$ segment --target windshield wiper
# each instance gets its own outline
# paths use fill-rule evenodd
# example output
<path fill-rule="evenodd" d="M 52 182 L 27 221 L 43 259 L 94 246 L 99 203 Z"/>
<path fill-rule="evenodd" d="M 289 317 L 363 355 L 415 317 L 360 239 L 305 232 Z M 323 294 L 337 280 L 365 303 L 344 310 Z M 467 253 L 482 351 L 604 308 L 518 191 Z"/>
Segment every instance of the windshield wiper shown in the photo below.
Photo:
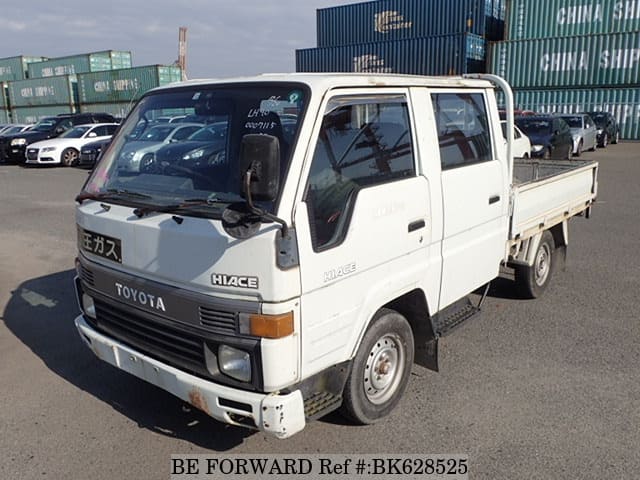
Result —
<path fill-rule="evenodd" d="M 161 206 L 145 206 L 136 208 L 133 212 L 137 217 L 141 218 L 151 213 L 175 213 L 180 211 L 187 210 L 193 207 L 202 206 L 210 206 L 221 202 L 211 199 L 195 198 L 193 199 L 187 199 L 180 203 L 172 204 Z"/>
<path fill-rule="evenodd" d="M 75 201 L 81 204 L 86 200 L 95 200 L 97 201 L 110 199 L 117 198 L 124 196 L 146 199 L 153 198 L 149 195 L 122 189 L 117 189 L 113 188 L 100 193 L 82 192 L 76 196 Z"/>

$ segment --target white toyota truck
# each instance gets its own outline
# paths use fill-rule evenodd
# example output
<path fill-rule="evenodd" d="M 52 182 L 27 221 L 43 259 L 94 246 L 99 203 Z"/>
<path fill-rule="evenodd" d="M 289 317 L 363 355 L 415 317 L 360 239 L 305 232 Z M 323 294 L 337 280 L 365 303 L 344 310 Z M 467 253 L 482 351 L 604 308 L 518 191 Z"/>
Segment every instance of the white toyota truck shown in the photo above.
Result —
<path fill-rule="evenodd" d="M 414 362 L 438 370 L 438 339 L 477 313 L 490 283 L 504 266 L 515 269 L 515 284 L 526 297 L 541 296 L 568 244 L 568 220 L 577 215 L 588 216 L 597 193 L 597 162 L 514 162 L 501 128 L 495 91 L 502 90 L 506 99 L 508 139 L 513 139 L 513 98 L 509 86 L 499 77 L 478 74 L 475 78 L 336 74 L 290 74 L 222 81 L 190 81 L 149 91 L 133 109 L 76 199 L 78 240 L 76 289 L 82 313 L 74 320 L 81 337 L 100 359 L 168 391 L 222 422 L 258 429 L 285 439 L 304 428 L 306 422 L 338 408 L 357 423 L 372 423 L 389 414 L 403 394 Z M 143 158 L 138 172 L 128 170 L 122 152 L 161 117 L 179 114 L 212 130 L 165 146 Z"/>

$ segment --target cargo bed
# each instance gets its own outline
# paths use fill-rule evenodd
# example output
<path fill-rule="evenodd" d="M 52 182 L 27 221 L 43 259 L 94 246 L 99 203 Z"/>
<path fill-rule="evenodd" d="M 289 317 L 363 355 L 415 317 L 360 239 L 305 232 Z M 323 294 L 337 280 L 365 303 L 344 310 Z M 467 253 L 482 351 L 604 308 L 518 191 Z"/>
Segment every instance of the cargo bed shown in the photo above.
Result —
<path fill-rule="evenodd" d="M 581 214 L 591 206 L 597 195 L 597 177 L 598 163 L 593 161 L 545 161 L 516 159 L 514 163 L 513 183 L 509 239 L 517 241 L 526 239 L 575 215 Z"/>

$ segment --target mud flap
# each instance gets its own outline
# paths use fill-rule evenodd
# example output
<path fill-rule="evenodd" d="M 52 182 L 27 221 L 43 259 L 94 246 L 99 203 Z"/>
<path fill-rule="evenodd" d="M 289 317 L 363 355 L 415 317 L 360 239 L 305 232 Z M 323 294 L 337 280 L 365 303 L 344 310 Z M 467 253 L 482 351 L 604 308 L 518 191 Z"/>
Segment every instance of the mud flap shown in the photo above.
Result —
<path fill-rule="evenodd" d="M 431 322 L 427 320 L 428 321 L 423 321 L 414 326 L 415 349 L 414 362 L 426 368 L 437 372 L 439 371 L 438 360 L 438 338 L 434 336 L 432 329 Z"/>

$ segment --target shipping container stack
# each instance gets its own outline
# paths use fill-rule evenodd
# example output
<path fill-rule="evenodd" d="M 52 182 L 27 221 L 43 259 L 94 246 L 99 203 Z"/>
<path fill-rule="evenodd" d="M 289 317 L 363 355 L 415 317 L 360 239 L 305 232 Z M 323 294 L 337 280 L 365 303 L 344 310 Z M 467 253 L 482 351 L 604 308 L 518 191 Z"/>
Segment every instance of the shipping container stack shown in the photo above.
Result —
<path fill-rule="evenodd" d="M 147 91 L 153 88 L 182 80 L 182 72 L 179 66 L 171 66 L 151 65 L 138 67 L 81 74 L 78 75 L 79 95 L 79 104 L 81 112 L 103 112 L 110 113 L 115 116 L 124 118 L 129 112 L 135 102 Z"/>
<path fill-rule="evenodd" d="M 137 100 L 149 89 L 181 80 L 181 67 L 153 65 L 132 68 L 132 54 L 128 51 L 103 51 L 55 58 L 18 56 L 0 60 L 0 123 L 7 121 L 15 123 L 34 123 L 44 117 L 66 113 L 83 112 L 106 112 L 121 117 L 126 116 L 133 104 Z"/>
<path fill-rule="evenodd" d="M 17 56 L 0 59 L 0 123 L 7 123 L 11 121 L 9 107 L 8 94 L 9 82 L 20 81 L 28 78 L 28 66 L 32 63 L 47 60 L 47 57 L 21 56 Z"/>
<path fill-rule="evenodd" d="M 457 75 L 468 73 L 484 72 L 486 67 L 486 40 L 502 40 L 504 25 L 505 0 L 379 0 L 362 3 L 352 4 L 317 10 L 317 48 L 296 50 L 296 69 L 300 72 L 342 72 L 397 73 L 428 75 Z"/>
<path fill-rule="evenodd" d="M 640 139 L 640 1 L 602 0 L 596 3 L 578 3 L 574 0 L 510 0 L 507 5 L 506 41 L 494 43 L 489 46 L 488 70 L 505 78 L 514 89 L 517 108 L 542 112 L 572 113 L 586 111 L 610 111 L 621 125 L 621 137 L 627 139 Z"/>

